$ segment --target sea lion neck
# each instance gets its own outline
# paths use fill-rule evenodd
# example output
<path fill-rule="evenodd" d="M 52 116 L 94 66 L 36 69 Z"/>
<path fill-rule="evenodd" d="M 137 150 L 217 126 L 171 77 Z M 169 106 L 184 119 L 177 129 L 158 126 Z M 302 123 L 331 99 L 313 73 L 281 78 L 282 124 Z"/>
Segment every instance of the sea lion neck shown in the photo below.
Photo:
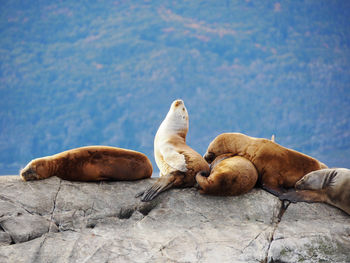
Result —
<path fill-rule="evenodd" d="M 229 146 L 228 148 L 230 149 L 230 153 L 232 153 L 236 155 L 243 156 L 247 154 L 248 154 L 250 146 L 251 146 L 251 138 L 249 138 L 246 136 L 242 134 L 237 133 L 237 139 L 236 139 L 233 144 L 231 140 L 230 142 L 225 142 L 224 140 L 224 144 Z"/>
<path fill-rule="evenodd" d="M 169 135 L 177 135 L 181 136 L 185 141 L 187 133 L 188 129 L 188 121 L 186 124 L 178 121 L 176 121 L 176 116 L 174 116 L 170 114 L 168 114 L 161 124 L 159 128 L 158 132 L 163 133 L 163 132 Z"/>

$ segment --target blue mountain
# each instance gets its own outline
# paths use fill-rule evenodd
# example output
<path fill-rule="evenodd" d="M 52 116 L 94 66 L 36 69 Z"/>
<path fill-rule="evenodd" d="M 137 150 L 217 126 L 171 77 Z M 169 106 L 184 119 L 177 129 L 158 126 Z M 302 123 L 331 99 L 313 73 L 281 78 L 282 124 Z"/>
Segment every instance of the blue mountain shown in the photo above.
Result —
<path fill-rule="evenodd" d="M 310 155 L 332 167 L 350 167 L 350 1 L 290 1 L 121 1 L 11 1 L 3 0 L 0 9 L 0 174 L 14 174 L 31 159 L 86 145 L 109 145 L 137 150 L 147 154 L 155 165 L 153 155 L 153 138 L 172 101 L 179 98 L 184 100 L 189 112 L 190 128 L 187 140 L 189 145 L 203 155 L 211 140 L 222 132 L 241 132 L 252 136 L 270 138 L 274 133 L 278 143 Z"/>

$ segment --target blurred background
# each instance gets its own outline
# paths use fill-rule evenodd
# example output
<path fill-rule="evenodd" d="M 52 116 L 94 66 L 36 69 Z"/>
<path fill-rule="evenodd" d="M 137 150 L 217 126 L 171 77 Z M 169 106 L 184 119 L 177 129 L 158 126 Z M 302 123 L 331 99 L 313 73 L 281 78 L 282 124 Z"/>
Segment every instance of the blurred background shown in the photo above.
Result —
<path fill-rule="evenodd" d="M 350 167 L 350 1 L 301 0 L 297 1 L 139 1 L 32 1 L 2 0 L 0 6 L 0 174 L 15 174 L 32 159 L 53 154 L 76 147 L 91 145 L 107 145 L 133 149 L 147 154 L 158 173 L 153 156 L 153 138 L 173 99 L 182 98 L 189 112 L 190 126 L 187 143 L 203 155 L 210 141 L 222 132 L 241 132 L 251 136 L 269 138 L 275 133 L 277 143 L 310 155 L 332 167 Z"/>

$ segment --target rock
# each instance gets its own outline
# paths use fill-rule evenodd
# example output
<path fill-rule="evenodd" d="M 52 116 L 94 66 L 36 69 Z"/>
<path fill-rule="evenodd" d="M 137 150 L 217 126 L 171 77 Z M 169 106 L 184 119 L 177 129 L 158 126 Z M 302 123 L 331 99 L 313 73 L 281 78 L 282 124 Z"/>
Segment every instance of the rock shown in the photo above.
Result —
<path fill-rule="evenodd" d="M 10 234 L 7 233 L 3 231 L 0 231 L 0 246 L 5 245 L 7 245 L 11 244 L 12 241 L 11 238 Z"/>
<path fill-rule="evenodd" d="M 36 215 L 17 213 L 18 214 L 6 217 L 2 217 L 0 220 L 0 224 L 5 233 L 9 234 L 14 242 L 14 243 L 18 243 L 25 242 L 32 239 L 39 237 L 46 233 L 50 231 L 57 232 L 58 230 L 57 226 L 52 222 L 40 216 Z"/>
<path fill-rule="evenodd" d="M 350 262 L 350 217 L 340 210 L 325 204 L 319 204 L 297 203 L 289 206 L 282 218 L 274 234 L 273 240 L 271 244 L 268 257 L 270 261 L 274 261 L 279 260 L 283 262 L 326 262 L 330 261 L 335 262 Z"/>
<path fill-rule="evenodd" d="M 52 178 L 40 181 L 24 182 L 15 176 L 0 177 L 0 259 L 6 262 L 215 262 L 295 262 L 299 261 L 312 262 L 350 262 L 350 216 L 337 209 L 325 204 L 308 204 L 304 203 L 292 204 L 284 211 L 279 199 L 260 189 L 255 189 L 244 195 L 237 197 L 218 197 L 201 195 L 193 188 L 168 190 L 151 202 L 145 203 L 134 197 L 139 191 L 151 185 L 155 179 L 150 179 L 133 182 L 109 182 L 91 183 L 73 182 Z"/>

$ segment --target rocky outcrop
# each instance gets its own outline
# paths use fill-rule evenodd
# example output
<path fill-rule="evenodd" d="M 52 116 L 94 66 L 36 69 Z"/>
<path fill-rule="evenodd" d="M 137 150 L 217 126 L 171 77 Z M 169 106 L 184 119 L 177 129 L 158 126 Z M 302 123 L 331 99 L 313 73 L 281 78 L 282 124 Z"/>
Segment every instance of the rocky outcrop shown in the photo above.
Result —
<path fill-rule="evenodd" d="M 237 197 L 218 197 L 201 195 L 194 189 L 174 189 L 164 193 L 151 202 L 145 204 L 134 196 L 141 190 L 151 185 L 155 179 L 144 180 L 133 182 L 112 182 L 86 183 L 65 181 L 55 177 L 45 180 L 29 182 L 23 182 L 17 176 L 0 177 L 0 262 L 304 262 L 350 262 L 350 216 L 337 209 L 325 204 L 309 204 L 303 203 L 291 204 L 285 211 L 277 198 L 259 189 L 254 189 L 247 194 Z"/>

